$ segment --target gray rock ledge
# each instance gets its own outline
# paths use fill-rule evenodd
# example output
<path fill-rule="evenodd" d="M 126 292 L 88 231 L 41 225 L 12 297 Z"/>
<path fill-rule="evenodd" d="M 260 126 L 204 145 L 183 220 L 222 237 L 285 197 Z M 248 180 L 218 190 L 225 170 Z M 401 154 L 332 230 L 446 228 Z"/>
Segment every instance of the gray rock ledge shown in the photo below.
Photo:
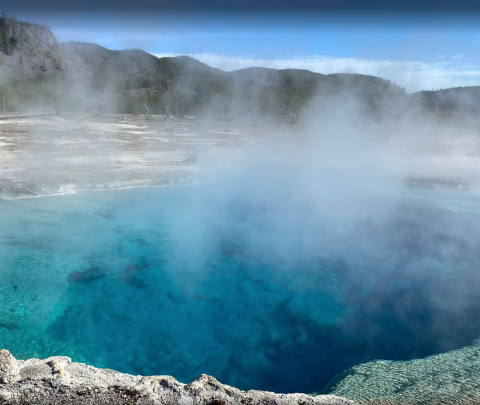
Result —
<path fill-rule="evenodd" d="M 318 404 L 331 405 L 357 405 L 352 401 L 331 395 L 311 396 L 304 394 L 277 394 L 270 392 L 250 390 L 244 391 L 222 384 L 212 377 L 204 374 L 188 384 L 184 384 L 169 376 L 153 376 L 147 377 L 130 375 L 106 369 L 100 369 L 81 363 L 72 362 L 69 357 L 52 357 L 45 359 L 16 360 L 8 350 L 0 350 L 0 405 L 14 404 L 34 404 L 38 405 L 55 404 L 106 404 L 205 405 L 231 405 L 235 404 L 254 405 L 314 405 Z"/>

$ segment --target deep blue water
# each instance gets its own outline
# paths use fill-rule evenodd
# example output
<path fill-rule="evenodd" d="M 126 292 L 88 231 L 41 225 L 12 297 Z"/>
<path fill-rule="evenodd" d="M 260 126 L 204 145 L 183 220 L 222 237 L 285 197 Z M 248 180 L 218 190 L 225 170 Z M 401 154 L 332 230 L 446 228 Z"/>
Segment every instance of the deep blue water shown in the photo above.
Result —
<path fill-rule="evenodd" d="M 332 201 L 323 190 L 307 196 L 295 189 L 265 185 L 244 184 L 233 191 L 216 184 L 161 189 L 147 188 L 102 192 L 84 192 L 76 195 L 0 202 L 0 300 L 0 345 L 22 358 L 60 354 L 97 366 L 143 375 L 169 374 L 186 383 L 202 373 L 209 373 L 223 382 L 245 389 L 264 389 L 282 392 L 311 392 L 320 390 L 334 375 L 355 364 L 375 359 L 411 359 L 467 345 L 480 335 L 478 260 L 480 256 L 478 201 L 460 192 L 400 191 L 400 195 L 375 196 L 373 200 L 348 195 Z"/>

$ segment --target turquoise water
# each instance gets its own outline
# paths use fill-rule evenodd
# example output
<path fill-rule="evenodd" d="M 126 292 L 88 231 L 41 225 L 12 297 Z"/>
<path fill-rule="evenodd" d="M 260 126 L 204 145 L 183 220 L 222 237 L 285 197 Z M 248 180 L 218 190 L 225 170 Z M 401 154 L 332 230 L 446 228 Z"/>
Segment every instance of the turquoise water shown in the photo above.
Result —
<path fill-rule="evenodd" d="M 374 196 L 373 200 L 344 195 L 337 200 L 327 199 L 327 192 L 317 190 L 306 198 L 298 189 L 259 182 L 255 185 L 246 183 L 232 190 L 223 184 L 92 192 L 45 198 L 0 201 L 0 344 L 19 358 L 65 354 L 77 361 L 136 374 L 169 374 L 186 383 L 202 373 L 209 373 L 223 382 L 245 389 L 312 392 L 320 390 L 334 375 L 355 364 L 377 358 L 411 359 L 469 344 L 480 335 L 477 263 L 480 255 L 478 201 L 463 193 L 403 192 L 398 195 Z"/>

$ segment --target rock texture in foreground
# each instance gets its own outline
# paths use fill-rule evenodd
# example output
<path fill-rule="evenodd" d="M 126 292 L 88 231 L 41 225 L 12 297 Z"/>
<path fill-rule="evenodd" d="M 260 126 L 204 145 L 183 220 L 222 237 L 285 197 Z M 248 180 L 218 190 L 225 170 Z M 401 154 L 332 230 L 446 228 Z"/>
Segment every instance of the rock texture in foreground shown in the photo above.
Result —
<path fill-rule="evenodd" d="M 480 341 L 476 341 L 474 345 L 421 359 L 406 361 L 391 361 L 379 360 L 355 366 L 334 378 L 325 392 L 349 398 L 363 404 L 458 404 L 480 404 Z"/>
<path fill-rule="evenodd" d="M 120 404 L 209 405 L 226 405 L 233 404 L 258 405 L 262 404 L 309 405 L 319 404 L 332 405 L 356 405 L 353 401 L 329 395 L 313 397 L 305 394 L 278 394 L 261 391 L 244 391 L 222 384 L 210 376 L 202 375 L 189 384 L 183 384 L 169 376 L 156 376 L 146 377 L 129 375 L 106 369 L 100 369 L 80 363 L 73 363 L 69 357 L 51 357 L 43 360 L 31 359 L 25 361 L 17 360 L 6 350 L 0 350 L 0 404 Z"/>

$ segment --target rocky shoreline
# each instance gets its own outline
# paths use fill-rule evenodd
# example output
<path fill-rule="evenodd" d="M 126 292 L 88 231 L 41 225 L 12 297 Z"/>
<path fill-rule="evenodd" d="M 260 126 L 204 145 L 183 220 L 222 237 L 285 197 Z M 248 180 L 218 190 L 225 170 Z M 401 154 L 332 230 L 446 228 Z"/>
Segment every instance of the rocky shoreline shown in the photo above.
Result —
<path fill-rule="evenodd" d="M 130 375 L 107 369 L 101 369 L 81 363 L 76 363 L 67 357 L 52 357 L 45 359 L 18 360 L 7 350 L 0 350 L 0 404 L 34 404 L 38 405 L 55 404 L 99 404 L 206 405 L 231 405 L 235 404 L 256 405 L 314 405 L 318 404 L 329 405 L 356 405 L 353 401 L 331 395 L 312 396 L 305 394 L 277 394 L 270 392 L 250 390 L 244 391 L 225 385 L 208 375 L 201 375 L 189 384 L 180 383 L 171 376 L 151 376 L 147 377 Z"/>

